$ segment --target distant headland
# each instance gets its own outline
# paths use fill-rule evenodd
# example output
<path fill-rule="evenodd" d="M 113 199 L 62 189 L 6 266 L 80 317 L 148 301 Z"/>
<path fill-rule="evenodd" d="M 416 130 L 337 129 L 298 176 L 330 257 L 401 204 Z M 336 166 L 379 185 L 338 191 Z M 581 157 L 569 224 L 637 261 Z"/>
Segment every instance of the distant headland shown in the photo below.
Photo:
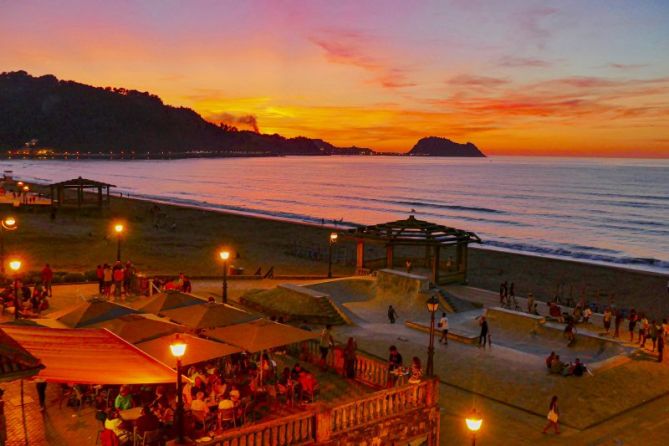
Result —
<path fill-rule="evenodd" d="M 47 158 L 73 158 L 122 159 L 309 155 L 387 155 L 481 157 L 485 156 L 473 143 L 459 144 L 444 138 L 432 137 L 422 138 L 408 153 L 385 153 L 359 147 L 338 147 L 323 140 L 303 137 L 287 138 L 277 134 L 264 134 L 238 129 L 232 126 L 208 122 L 192 109 L 165 105 L 157 95 L 121 88 L 95 87 L 71 81 L 60 80 L 51 75 L 35 77 L 24 71 L 0 73 L 0 155 L 12 157 Z"/>

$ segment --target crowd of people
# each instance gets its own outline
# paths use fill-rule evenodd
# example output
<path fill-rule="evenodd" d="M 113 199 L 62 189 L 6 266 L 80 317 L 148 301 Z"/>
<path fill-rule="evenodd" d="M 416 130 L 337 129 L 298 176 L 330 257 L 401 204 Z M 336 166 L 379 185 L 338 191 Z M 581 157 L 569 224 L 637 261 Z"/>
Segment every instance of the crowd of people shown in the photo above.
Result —
<path fill-rule="evenodd" d="M 0 298 L 3 313 L 7 310 L 11 309 L 12 313 L 18 311 L 19 315 L 24 318 L 33 318 L 40 317 L 42 313 L 50 307 L 50 299 L 52 296 L 52 285 L 54 273 L 49 264 L 46 264 L 40 273 L 39 279 L 32 282 L 26 279 L 18 278 L 12 280 L 8 278 L 3 281 L 1 285 Z M 18 303 L 18 309 L 15 307 Z"/>
<path fill-rule="evenodd" d="M 551 374 L 557 374 L 563 376 L 574 376 L 579 377 L 583 376 L 586 372 L 590 373 L 590 372 L 586 365 L 577 357 L 574 362 L 570 362 L 566 363 L 561 360 L 559 355 L 552 351 L 545 361 L 547 368 Z"/>

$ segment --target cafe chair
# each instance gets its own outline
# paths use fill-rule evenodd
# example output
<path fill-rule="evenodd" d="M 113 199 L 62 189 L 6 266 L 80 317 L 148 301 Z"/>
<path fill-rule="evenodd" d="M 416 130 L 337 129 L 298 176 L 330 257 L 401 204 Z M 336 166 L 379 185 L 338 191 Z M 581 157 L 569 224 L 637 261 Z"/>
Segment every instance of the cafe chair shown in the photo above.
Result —
<path fill-rule="evenodd" d="M 227 409 L 219 409 L 218 414 L 218 425 L 222 428 L 231 422 L 233 427 L 237 426 L 236 412 L 236 408 L 231 408 Z"/>
<path fill-rule="evenodd" d="M 162 432 L 159 428 L 158 430 L 146 431 L 142 436 L 138 436 L 136 446 L 162 445 L 163 440 L 162 436 Z"/>

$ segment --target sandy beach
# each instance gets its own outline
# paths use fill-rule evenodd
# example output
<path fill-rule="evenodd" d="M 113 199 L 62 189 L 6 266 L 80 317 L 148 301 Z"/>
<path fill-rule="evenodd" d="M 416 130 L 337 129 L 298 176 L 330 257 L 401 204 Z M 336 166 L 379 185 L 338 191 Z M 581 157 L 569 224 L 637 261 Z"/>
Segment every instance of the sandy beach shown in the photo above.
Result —
<path fill-rule="evenodd" d="M 57 271 L 82 272 L 94 270 L 97 264 L 114 261 L 116 252 L 116 239 L 112 232 L 112 221 L 124 220 L 128 229 L 122 240 L 123 259 L 133 261 L 141 272 L 149 274 L 176 274 L 184 272 L 193 276 L 216 276 L 221 274 L 221 265 L 217 257 L 218 248 L 226 245 L 233 253 L 230 264 L 244 269 L 244 274 L 252 274 L 260 267 L 264 274 L 272 265 L 276 275 L 325 275 L 327 271 L 327 239 L 334 227 L 296 223 L 124 198 L 113 197 L 110 208 L 102 211 L 92 209 L 79 212 L 74 209 L 60 210 L 53 221 L 46 207 L 37 209 L 19 208 L 15 214 L 19 222 L 19 230 L 4 235 L 7 257 L 17 255 L 24 259 L 27 270 L 39 270 L 48 261 Z M 503 280 L 514 281 L 517 295 L 523 296 L 530 292 L 543 300 L 559 294 L 563 299 L 585 295 L 587 299 L 605 305 L 611 300 L 621 307 L 634 307 L 660 316 L 669 313 L 669 301 L 666 287 L 669 276 L 661 274 L 587 263 L 483 249 L 475 246 L 470 251 L 469 285 L 496 291 Z M 333 272 L 337 275 L 352 275 L 355 247 L 351 241 L 341 239 L 335 248 Z"/>

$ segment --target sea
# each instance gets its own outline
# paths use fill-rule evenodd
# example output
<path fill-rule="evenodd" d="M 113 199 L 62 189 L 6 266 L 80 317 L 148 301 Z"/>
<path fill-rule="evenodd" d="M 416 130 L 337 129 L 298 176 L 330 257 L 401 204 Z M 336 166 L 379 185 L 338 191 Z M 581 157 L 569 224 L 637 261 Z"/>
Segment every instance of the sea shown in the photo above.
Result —
<path fill-rule="evenodd" d="M 669 269 L 669 160 L 586 158 L 512 157 L 465 158 L 330 156 L 326 157 L 288 157 L 117 161 L 89 160 L 16 160 L 0 162 L 0 167 L 22 180 L 46 183 L 81 177 L 112 183 L 117 186 L 114 190 L 137 198 L 278 219 L 341 227 L 372 224 L 407 218 L 412 213 L 416 218 L 475 232 L 487 248 L 614 265 L 666 273 Z"/>

